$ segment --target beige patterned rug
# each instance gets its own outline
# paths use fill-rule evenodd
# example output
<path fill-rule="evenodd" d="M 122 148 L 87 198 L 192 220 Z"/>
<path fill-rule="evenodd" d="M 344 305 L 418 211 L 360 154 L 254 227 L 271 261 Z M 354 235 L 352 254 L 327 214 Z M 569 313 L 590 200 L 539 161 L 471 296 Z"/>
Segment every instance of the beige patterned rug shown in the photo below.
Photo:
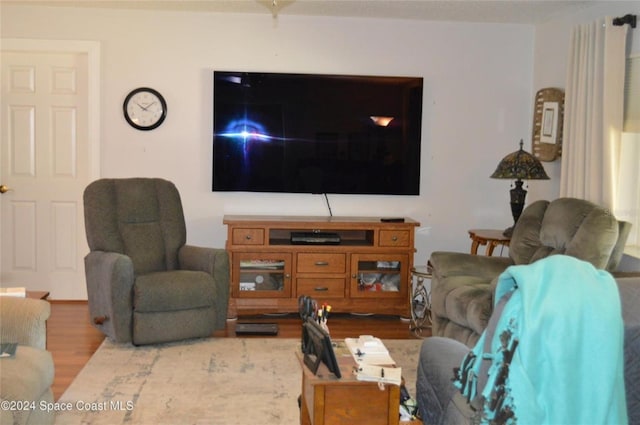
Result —
<path fill-rule="evenodd" d="M 60 399 L 57 407 L 71 410 L 57 413 L 56 424 L 151 424 L 274 425 L 299 423 L 299 412 L 297 402 L 301 385 L 301 370 L 295 354 L 299 348 L 299 340 L 276 338 L 214 338 L 178 343 L 140 347 L 114 344 L 108 340 L 104 342 Z M 394 360 L 402 368 L 408 389 L 415 397 L 415 379 L 418 356 L 421 340 L 384 340 Z"/>

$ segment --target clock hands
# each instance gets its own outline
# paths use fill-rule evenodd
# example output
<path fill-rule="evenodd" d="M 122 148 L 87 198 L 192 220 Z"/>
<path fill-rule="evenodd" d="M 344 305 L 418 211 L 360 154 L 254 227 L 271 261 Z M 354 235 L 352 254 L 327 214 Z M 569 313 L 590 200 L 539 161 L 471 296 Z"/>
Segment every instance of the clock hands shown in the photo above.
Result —
<path fill-rule="evenodd" d="M 136 102 L 136 106 L 137 104 L 142 110 L 147 111 L 148 111 L 148 108 L 152 106 L 152 105 L 156 103 L 156 101 L 153 101 L 145 106 L 141 105 L 142 104 Z"/>

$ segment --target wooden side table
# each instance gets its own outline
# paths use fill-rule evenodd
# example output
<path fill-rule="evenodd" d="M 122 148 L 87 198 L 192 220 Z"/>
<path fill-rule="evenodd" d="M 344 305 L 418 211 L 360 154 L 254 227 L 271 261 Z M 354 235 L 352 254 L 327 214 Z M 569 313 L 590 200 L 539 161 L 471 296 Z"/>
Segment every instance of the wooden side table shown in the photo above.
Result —
<path fill-rule="evenodd" d="M 26 298 L 38 299 L 45 300 L 49 297 L 50 293 L 47 291 L 33 291 L 27 290 L 26 293 Z"/>
<path fill-rule="evenodd" d="M 481 245 L 486 245 L 485 255 L 490 256 L 493 254 L 495 247 L 500 245 L 509 247 L 510 241 L 510 237 L 503 234 L 503 230 L 491 229 L 470 229 L 468 232 L 472 240 L 471 251 L 471 255 L 477 255 L 478 247 Z"/>

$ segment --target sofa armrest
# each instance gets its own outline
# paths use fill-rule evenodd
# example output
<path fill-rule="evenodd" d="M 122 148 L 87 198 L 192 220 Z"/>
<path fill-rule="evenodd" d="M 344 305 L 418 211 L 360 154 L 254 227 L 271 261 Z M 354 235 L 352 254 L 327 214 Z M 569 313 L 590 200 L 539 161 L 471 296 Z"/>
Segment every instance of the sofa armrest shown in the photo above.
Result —
<path fill-rule="evenodd" d="M 640 375 L 640 277 L 636 276 L 616 279 L 621 300 L 625 334 L 624 351 L 625 373 L 625 382 L 629 424 L 635 424 L 640 423 L 640 382 L 638 378 Z"/>
<path fill-rule="evenodd" d="M 134 272 L 133 263 L 130 257 L 119 253 L 100 251 L 92 251 L 85 258 L 85 269 L 89 308 L 92 325 L 100 330 L 118 342 L 130 342 L 132 337 L 132 321 Z"/>
<path fill-rule="evenodd" d="M 47 301 L 26 298 L 0 297 L 0 341 L 5 342 L 16 342 L 21 345 L 26 345 L 45 350 L 46 346 L 46 321 L 50 315 L 50 305 Z"/>
<path fill-rule="evenodd" d="M 179 251 L 179 259 L 180 269 L 185 270 L 190 270 L 203 271 L 212 275 L 216 288 L 217 299 L 215 299 L 217 320 L 216 321 L 218 329 L 224 328 L 226 322 L 228 306 L 230 294 L 230 270 L 229 255 L 225 249 L 217 248 L 198 247 L 190 245 L 184 245 Z"/>
<path fill-rule="evenodd" d="M 453 339 L 434 336 L 424 340 L 422 344 L 419 357 L 416 384 L 416 398 L 425 424 L 454 424 L 458 425 L 471 423 L 469 419 L 474 413 L 458 389 L 453 385 L 454 369 L 459 367 L 470 349 L 465 345 Z"/>
<path fill-rule="evenodd" d="M 512 260 L 508 257 L 501 257 L 485 256 L 454 252 L 437 251 L 432 253 L 429 261 L 432 267 L 434 275 L 439 277 L 462 276 L 473 276 L 480 277 L 491 280 L 503 271 L 509 266 L 513 264 Z"/>

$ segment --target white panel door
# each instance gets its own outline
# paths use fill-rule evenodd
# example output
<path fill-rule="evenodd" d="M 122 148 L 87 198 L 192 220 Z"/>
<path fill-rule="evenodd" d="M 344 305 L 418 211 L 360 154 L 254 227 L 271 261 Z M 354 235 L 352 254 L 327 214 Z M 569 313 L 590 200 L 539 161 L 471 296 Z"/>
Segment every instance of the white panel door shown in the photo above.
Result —
<path fill-rule="evenodd" d="M 89 138 L 89 59 L 87 53 L 48 51 L 32 52 L 7 50 L 3 47 L 1 62 L 1 170 L 0 183 L 10 190 L 0 195 L 1 213 L 0 279 L 2 287 L 19 286 L 29 289 L 50 291 L 52 299 L 86 299 L 83 257 L 88 251 L 84 228 L 82 197 L 83 190 L 94 177 Z"/>

